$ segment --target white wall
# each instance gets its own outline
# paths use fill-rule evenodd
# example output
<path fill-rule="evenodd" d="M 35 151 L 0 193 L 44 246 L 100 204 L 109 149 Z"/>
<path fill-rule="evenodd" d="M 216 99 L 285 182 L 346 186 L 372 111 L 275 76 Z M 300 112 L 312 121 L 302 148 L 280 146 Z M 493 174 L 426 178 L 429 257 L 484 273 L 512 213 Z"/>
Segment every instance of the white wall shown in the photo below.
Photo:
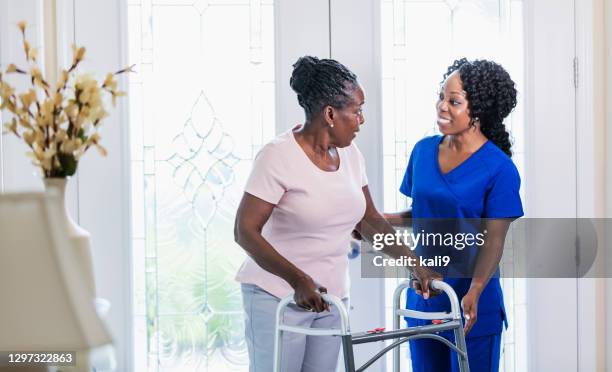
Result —
<path fill-rule="evenodd" d="M 605 104 L 604 33 L 603 0 L 576 0 L 576 55 L 579 60 L 579 75 L 576 102 L 577 218 L 602 218 L 605 212 L 605 133 Z M 578 366 L 581 371 L 591 370 L 597 371 L 605 369 L 605 328 L 595 319 L 602 319 L 605 323 L 605 280 L 600 278 L 582 278 L 577 280 L 578 354 Z M 600 250 L 594 269 L 604 264 L 605 250 Z"/>
<path fill-rule="evenodd" d="M 574 7 L 573 0 L 539 0 L 525 2 L 526 17 L 525 66 L 527 71 L 525 92 L 526 112 L 525 126 L 526 160 L 525 166 L 526 216 L 541 218 L 561 217 L 572 218 L 576 216 L 576 162 L 574 92 L 573 73 Z M 577 328 L 576 279 L 527 279 L 527 319 L 529 371 L 577 371 Z M 548 17 L 546 22 L 542 21 L 541 15 Z M 564 92 L 557 96 L 554 92 Z"/>

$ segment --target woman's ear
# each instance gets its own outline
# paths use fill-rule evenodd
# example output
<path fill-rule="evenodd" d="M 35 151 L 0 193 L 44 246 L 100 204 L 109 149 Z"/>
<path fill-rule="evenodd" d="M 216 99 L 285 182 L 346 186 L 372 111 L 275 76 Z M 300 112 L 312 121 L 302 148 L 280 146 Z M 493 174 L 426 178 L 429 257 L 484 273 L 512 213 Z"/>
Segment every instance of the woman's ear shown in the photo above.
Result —
<path fill-rule="evenodd" d="M 334 127 L 334 121 L 335 111 L 333 107 L 329 105 L 323 108 L 323 115 L 326 122 L 330 127 Z"/>

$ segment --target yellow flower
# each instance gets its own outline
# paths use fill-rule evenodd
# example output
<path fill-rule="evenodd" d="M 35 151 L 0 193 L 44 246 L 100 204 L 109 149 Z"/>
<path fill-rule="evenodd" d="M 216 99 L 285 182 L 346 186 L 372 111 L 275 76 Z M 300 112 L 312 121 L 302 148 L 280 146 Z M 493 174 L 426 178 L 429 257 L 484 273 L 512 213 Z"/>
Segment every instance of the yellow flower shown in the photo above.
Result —
<path fill-rule="evenodd" d="M 78 113 L 78 107 L 72 99 L 65 108 L 64 111 L 69 118 L 74 121 Z"/>
<path fill-rule="evenodd" d="M 28 58 L 34 61 L 36 61 L 38 54 L 38 49 L 34 48 L 29 49 Z"/>
<path fill-rule="evenodd" d="M 41 165 L 42 168 L 46 171 L 50 171 L 53 169 L 52 164 L 52 158 L 44 158 L 44 159 L 40 161 Z"/>
<path fill-rule="evenodd" d="M 114 74 L 110 73 L 109 72 L 106 76 L 105 81 L 104 79 L 103 85 L 106 87 L 110 87 L 114 82 L 116 86 L 116 83 L 113 78 L 114 76 Z"/>
<path fill-rule="evenodd" d="M 77 59 L 82 60 L 84 57 L 85 53 L 85 49 L 84 47 L 80 47 L 77 52 Z"/>
<path fill-rule="evenodd" d="M 61 144 L 60 149 L 61 152 L 70 154 L 71 153 L 78 149 L 79 145 L 78 141 L 80 141 L 80 139 L 68 139 Z"/>
<path fill-rule="evenodd" d="M 107 156 L 107 150 L 102 146 L 98 144 L 95 144 L 96 147 L 99 152 L 102 156 Z"/>
<path fill-rule="evenodd" d="M 56 92 L 54 96 L 54 105 L 59 108 L 62 105 L 63 101 L 63 96 L 61 92 Z"/>
<path fill-rule="evenodd" d="M 46 137 L 42 127 L 36 127 L 35 130 L 35 138 L 34 142 L 41 148 L 44 148 L 45 140 Z"/>
<path fill-rule="evenodd" d="M 30 74 L 32 77 L 33 81 L 35 85 L 40 87 L 41 88 L 45 88 L 44 84 L 43 83 L 43 77 L 41 72 L 39 68 L 35 67 L 32 67 Z"/>
<path fill-rule="evenodd" d="M 100 136 L 99 133 L 96 132 L 89 137 L 86 142 L 87 145 L 95 144 L 100 140 Z"/>
<path fill-rule="evenodd" d="M 116 92 L 116 93 L 112 95 L 112 102 L 113 106 L 116 106 L 116 98 L 118 97 L 125 96 L 126 94 L 126 92 L 120 91 L 121 92 Z"/>
<path fill-rule="evenodd" d="M 38 78 L 42 79 L 42 74 L 39 68 L 37 67 L 32 67 L 30 71 L 30 76 L 31 74 L 32 78 Z"/>
<path fill-rule="evenodd" d="M 10 122 L 4 124 L 4 125 L 6 132 L 9 132 L 16 133 L 17 127 L 17 121 L 14 117 Z"/>
<path fill-rule="evenodd" d="M 57 124 L 60 125 L 67 122 L 68 121 L 67 114 L 66 116 L 65 112 L 60 112 L 60 113 L 57 119 Z"/>
<path fill-rule="evenodd" d="M 3 101 L 9 101 L 10 96 L 16 91 L 13 87 L 6 83 L 2 83 L 1 85 L 0 83 L 0 99 L 1 97 Z"/>
<path fill-rule="evenodd" d="M 6 70 L 6 73 L 13 73 L 18 71 L 18 69 L 16 65 L 12 63 L 10 64 L 9 64 Z"/>
<path fill-rule="evenodd" d="M 80 47 L 80 48 L 73 44 L 72 46 L 73 56 L 73 60 L 72 64 L 75 65 L 79 63 L 84 57 L 85 53 L 85 49 L 84 47 Z"/>
<path fill-rule="evenodd" d="M 24 33 L 27 26 L 27 24 L 26 22 L 22 20 L 17 23 L 18 28 L 20 29 L 22 33 Z"/>
<path fill-rule="evenodd" d="M 28 130 L 23 133 L 23 137 L 26 143 L 30 146 L 32 146 L 35 140 L 36 134 L 35 136 L 35 132 L 31 130 Z"/>
<path fill-rule="evenodd" d="M 90 111 L 90 107 L 88 106 L 83 106 L 79 112 L 77 117 L 76 119 L 79 126 L 81 126 L 85 121 L 88 116 Z"/>
<path fill-rule="evenodd" d="M 29 57 L 30 53 L 30 45 L 28 41 L 24 40 L 23 45 L 26 57 L 26 60 Z"/>
<path fill-rule="evenodd" d="M 58 87 L 63 87 L 67 82 L 69 78 L 69 74 L 67 70 L 63 69 L 61 73 L 58 82 Z"/>
<path fill-rule="evenodd" d="M 97 106 L 91 108 L 90 113 L 89 111 L 88 119 L 94 122 L 98 121 L 106 117 L 107 113 L 101 105 L 97 105 Z"/>
<path fill-rule="evenodd" d="M 82 155 L 84 154 L 85 150 L 84 148 L 81 148 L 77 150 L 73 153 L 73 155 L 76 161 L 79 161 Z"/>
<path fill-rule="evenodd" d="M 40 161 L 40 160 L 44 159 L 44 151 L 39 147 L 35 147 L 33 151 L 34 153 L 35 158 Z"/>
<path fill-rule="evenodd" d="M 41 128 L 46 127 L 45 125 L 45 121 L 46 119 L 39 111 L 35 117 L 35 123 L 37 128 Z"/>
<path fill-rule="evenodd" d="M 54 108 L 54 104 L 52 100 L 50 99 L 46 99 L 42 104 L 40 108 L 40 113 L 46 120 L 45 126 L 52 123 L 48 120 L 52 120 L 52 117 Z"/>
<path fill-rule="evenodd" d="M 24 115 L 19 118 L 19 123 L 22 127 L 26 128 L 31 129 L 32 127 L 31 123 L 27 115 Z"/>
<path fill-rule="evenodd" d="M 58 142 L 62 142 L 66 140 L 68 136 L 67 137 L 67 132 L 63 129 L 59 129 L 55 136 L 55 141 Z"/>
<path fill-rule="evenodd" d="M 35 90 L 31 89 L 26 93 L 20 94 L 19 97 L 20 100 L 24 109 L 26 110 L 35 102 L 37 98 Z"/>
<path fill-rule="evenodd" d="M 80 94 L 78 98 L 78 101 L 84 104 L 87 104 L 90 99 L 91 93 L 89 90 L 83 90 Z"/>
<path fill-rule="evenodd" d="M 75 89 L 81 92 L 77 98 L 77 100 L 84 104 L 90 104 L 102 102 L 101 101 L 98 84 L 96 80 L 89 74 L 85 74 L 77 76 L 75 84 Z"/>

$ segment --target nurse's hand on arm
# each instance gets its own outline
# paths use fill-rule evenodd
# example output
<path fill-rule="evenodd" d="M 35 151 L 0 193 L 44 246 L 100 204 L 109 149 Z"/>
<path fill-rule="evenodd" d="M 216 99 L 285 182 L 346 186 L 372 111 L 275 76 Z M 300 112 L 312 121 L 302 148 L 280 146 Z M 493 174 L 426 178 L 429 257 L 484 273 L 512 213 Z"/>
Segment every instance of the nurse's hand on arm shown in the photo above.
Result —
<path fill-rule="evenodd" d="M 316 284 L 312 278 L 298 268 L 276 251 L 273 246 L 261 235 L 263 227 L 273 211 L 274 205 L 245 192 L 237 211 L 234 229 L 235 240 L 260 267 L 288 282 L 295 291 L 294 298 L 297 305 L 306 309 L 321 312 L 329 309 L 329 305 L 323 301 L 317 290 L 322 293 L 326 293 L 327 289 Z"/>
<path fill-rule="evenodd" d="M 503 253 L 504 243 L 512 219 L 488 219 L 485 224 L 485 228 L 487 232 L 484 245 L 479 251 L 477 256 L 475 268 L 472 278 L 471 285 L 466 295 L 462 299 L 461 303 L 466 323 L 464 329 L 466 335 L 477 321 L 477 316 L 478 302 L 481 294 L 493 274 L 496 272 Z"/>
<path fill-rule="evenodd" d="M 375 233 L 391 234 L 395 234 L 395 230 L 389 223 L 377 210 L 370 195 L 368 186 L 364 186 L 363 191 L 366 202 L 366 210 L 364 216 L 361 221 L 357 224 L 356 229 L 363 238 L 370 242 L 373 242 L 373 237 Z M 430 284 L 433 279 L 442 280 L 441 275 L 426 267 L 416 265 L 412 270 L 412 274 L 418 282 L 424 298 L 429 298 L 431 294 L 436 294 L 434 290 L 430 290 Z M 398 258 L 405 256 L 417 258 L 413 251 L 404 245 L 394 244 L 394 245 L 383 247 L 382 252 L 394 258 Z"/>

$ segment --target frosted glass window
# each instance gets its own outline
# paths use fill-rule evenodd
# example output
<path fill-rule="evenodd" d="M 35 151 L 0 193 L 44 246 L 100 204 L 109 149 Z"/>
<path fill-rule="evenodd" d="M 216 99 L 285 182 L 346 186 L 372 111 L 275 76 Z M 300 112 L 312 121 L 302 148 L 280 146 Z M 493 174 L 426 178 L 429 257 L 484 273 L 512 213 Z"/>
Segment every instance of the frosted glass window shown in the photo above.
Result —
<path fill-rule="evenodd" d="M 137 74 L 130 74 L 130 105 L 132 205 L 133 279 L 134 371 L 246 371 L 248 366 L 240 288 L 233 278 L 244 257 L 243 250 L 232 241 L 234 216 L 255 154 L 274 134 L 274 58 L 273 0 L 128 0 L 129 60 L 136 65 Z"/>
<path fill-rule="evenodd" d="M 454 60 L 463 57 L 470 59 L 490 59 L 501 63 L 509 72 L 516 84 L 519 92 L 517 108 L 506 123 L 514 140 L 513 158 L 523 178 L 524 150 L 523 144 L 524 104 L 522 93 L 524 84 L 523 47 L 523 0 L 381 0 L 381 22 L 383 129 L 384 211 L 402 210 L 409 207 L 409 200 L 398 192 L 414 144 L 423 137 L 437 133 L 436 116 L 436 96 L 443 73 Z M 526 371 L 526 350 L 519 347 L 526 345 L 525 312 L 525 280 L 505 279 L 502 282 L 510 326 L 505 333 L 501 366 L 504 371 Z M 386 313 L 390 315 L 392 292 L 398 280 L 388 279 L 386 289 Z M 512 270 L 512 261 L 504 263 L 502 270 Z M 402 356 L 408 352 L 405 344 Z M 405 359 L 406 367 L 402 370 L 410 370 Z M 388 363 L 392 362 L 389 354 Z"/>

